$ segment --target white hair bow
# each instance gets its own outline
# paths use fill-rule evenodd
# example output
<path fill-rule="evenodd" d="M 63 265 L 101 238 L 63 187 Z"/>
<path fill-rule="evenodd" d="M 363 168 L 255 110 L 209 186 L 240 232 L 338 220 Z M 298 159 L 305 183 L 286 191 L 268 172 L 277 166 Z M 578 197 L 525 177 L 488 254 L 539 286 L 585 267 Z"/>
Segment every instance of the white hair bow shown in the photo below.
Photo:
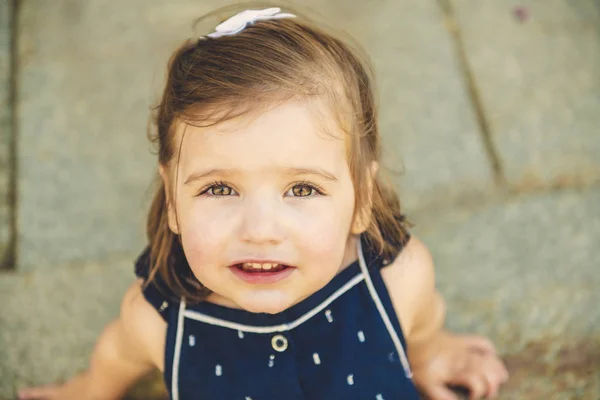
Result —
<path fill-rule="evenodd" d="M 224 36 L 234 35 L 242 31 L 248 25 L 261 20 L 270 20 L 288 18 L 295 18 L 295 14 L 285 13 L 280 13 L 281 9 L 278 7 L 274 7 L 261 10 L 245 10 L 231 17 L 217 26 L 214 32 L 206 35 L 211 38 L 218 38 Z"/>

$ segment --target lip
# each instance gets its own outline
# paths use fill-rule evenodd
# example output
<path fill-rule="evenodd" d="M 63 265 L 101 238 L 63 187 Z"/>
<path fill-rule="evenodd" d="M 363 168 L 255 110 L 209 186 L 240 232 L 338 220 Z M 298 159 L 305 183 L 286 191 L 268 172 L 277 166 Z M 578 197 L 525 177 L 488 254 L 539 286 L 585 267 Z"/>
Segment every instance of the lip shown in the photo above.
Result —
<path fill-rule="evenodd" d="M 296 268 L 291 266 L 277 272 L 247 272 L 234 266 L 241 263 L 236 263 L 229 267 L 230 271 L 238 278 L 249 284 L 273 284 L 286 278 L 292 274 Z M 268 263 L 266 262 L 277 263 L 273 261 L 259 261 L 262 263 Z M 245 262 L 260 262 L 255 260 L 256 261 L 242 261 Z M 286 265 L 288 264 L 280 263 Z"/>
<path fill-rule="evenodd" d="M 232 266 L 239 264 L 248 263 L 253 263 L 266 264 L 264 263 L 277 264 L 285 265 L 291 267 L 292 267 L 292 265 L 285 262 L 276 260 L 258 259 L 245 259 L 241 260 L 235 261 L 230 264 Z"/>

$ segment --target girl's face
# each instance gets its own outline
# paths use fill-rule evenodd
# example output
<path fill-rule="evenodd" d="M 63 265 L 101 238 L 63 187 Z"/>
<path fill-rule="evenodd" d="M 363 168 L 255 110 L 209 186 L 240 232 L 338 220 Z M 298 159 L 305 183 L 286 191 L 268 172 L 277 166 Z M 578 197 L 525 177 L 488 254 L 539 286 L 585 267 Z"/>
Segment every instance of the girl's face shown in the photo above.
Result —
<path fill-rule="evenodd" d="M 180 234 L 184 251 L 193 272 L 199 281 L 213 292 L 207 301 L 255 312 L 278 313 L 301 301 L 324 286 L 343 268 L 356 259 L 355 247 L 357 236 L 351 233 L 354 208 L 354 190 L 346 155 L 346 141 L 342 132 L 331 136 L 321 132 L 315 124 L 306 102 L 288 102 L 253 118 L 244 117 L 206 128 L 200 128 L 179 124 L 175 143 L 180 143 L 183 131 L 186 130 L 180 156 L 175 199 L 177 217 L 172 207 L 169 213 L 171 229 Z M 176 176 L 172 170 L 169 174 L 160 169 L 166 184 Z"/>

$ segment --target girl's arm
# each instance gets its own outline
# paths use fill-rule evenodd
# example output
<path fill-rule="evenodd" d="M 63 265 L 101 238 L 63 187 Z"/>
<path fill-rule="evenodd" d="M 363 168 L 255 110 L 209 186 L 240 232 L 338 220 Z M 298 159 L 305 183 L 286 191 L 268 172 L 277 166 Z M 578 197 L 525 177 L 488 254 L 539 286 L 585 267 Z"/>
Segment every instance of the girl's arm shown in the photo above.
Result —
<path fill-rule="evenodd" d="M 382 275 L 399 319 L 407 342 L 408 356 L 417 386 L 431 398 L 435 400 L 453 400 L 458 399 L 445 385 L 463 386 L 469 388 L 472 400 L 484 396 L 495 397 L 500 384 L 508 378 L 507 371 L 495 352 L 495 348 L 488 339 L 477 336 L 460 336 L 451 334 L 443 329 L 446 308 L 443 298 L 435 288 L 435 277 L 432 257 L 425 245 L 413 236 L 407 245 L 391 265 L 382 269 Z"/>
<path fill-rule="evenodd" d="M 416 366 L 429 359 L 428 351 L 436 351 L 427 345 L 442 331 L 444 323 L 446 310 L 444 300 L 435 288 L 435 281 L 433 260 L 426 246 L 417 238 L 413 236 L 394 262 L 389 267 L 382 269 L 382 274 L 399 319 L 410 351 L 411 365 Z"/>
<path fill-rule="evenodd" d="M 41 387 L 24 389 L 19 394 L 20 399 L 68 400 L 72 399 L 83 400 L 111 400 L 121 398 L 132 384 L 154 368 L 163 369 L 163 359 L 166 330 L 166 323 L 151 305 L 144 298 L 141 289 L 142 282 L 138 279 L 127 291 L 122 302 L 120 316 L 106 327 L 98 340 L 91 356 L 88 370 L 61 385 L 52 385 Z"/>

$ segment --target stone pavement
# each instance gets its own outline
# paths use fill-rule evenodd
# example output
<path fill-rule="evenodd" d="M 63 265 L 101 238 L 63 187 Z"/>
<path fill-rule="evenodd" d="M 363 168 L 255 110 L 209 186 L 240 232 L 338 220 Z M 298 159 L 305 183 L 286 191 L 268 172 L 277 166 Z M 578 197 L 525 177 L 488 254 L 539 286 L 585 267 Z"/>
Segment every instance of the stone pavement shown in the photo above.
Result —
<path fill-rule="evenodd" d="M 600 393 L 600 275 L 598 271 L 600 224 L 600 5 L 597 0 L 509 0 L 382 0 L 375 4 L 337 0 L 322 3 L 314 0 L 295 3 L 315 10 L 357 38 L 373 59 L 381 98 L 381 122 L 389 166 L 405 173 L 396 178 L 407 212 L 416 225 L 415 231 L 429 246 L 437 263 L 439 288 L 448 300 L 449 328 L 489 335 L 497 344 L 513 375 L 501 399 L 599 399 Z M 131 261 L 144 243 L 143 224 L 154 162 L 145 138 L 148 110 L 161 84 L 166 56 L 177 43 L 190 36 L 189 21 L 223 2 L 132 0 L 126 2 L 21 0 L 18 22 L 18 209 L 18 263 L 14 272 L 0 274 L 0 399 L 11 399 L 17 387 L 63 379 L 84 367 L 94 342 L 105 323 L 117 314 L 120 297 L 132 279 Z M 158 392 L 152 380 L 133 391 L 132 399 L 148 399 Z M 6 14 L 2 13 L 1 43 L 6 40 Z"/>
<path fill-rule="evenodd" d="M 13 158 L 11 154 L 13 143 L 11 135 L 13 119 L 12 97 L 14 93 L 12 74 L 12 60 L 10 56 L 13 46 L 13 26 L 12 9 L 6 0 L 0 4 L 0 195 L 0 269 L 11 263 L 11 236 L 13 224 L 11 217 L 11 210 L 13 189 L 11 183 Z"/>
<path fill-rule="evenodd" d="M 600 187 L 591 189 L 524 195 L 467 209 L 426 221 L 416 231 L 429 246 L 437 262 L 438 285 L 448 302 L 448 327 L 463 332 L 476 332 L 493 337 L 513 376 L 502 398 L 527 399 L 555 398 L 574 399 L 597 399 L 600 395 L 600 276 L 598 268 L 600 249 L 597 244 L 600 237 Z"/>

